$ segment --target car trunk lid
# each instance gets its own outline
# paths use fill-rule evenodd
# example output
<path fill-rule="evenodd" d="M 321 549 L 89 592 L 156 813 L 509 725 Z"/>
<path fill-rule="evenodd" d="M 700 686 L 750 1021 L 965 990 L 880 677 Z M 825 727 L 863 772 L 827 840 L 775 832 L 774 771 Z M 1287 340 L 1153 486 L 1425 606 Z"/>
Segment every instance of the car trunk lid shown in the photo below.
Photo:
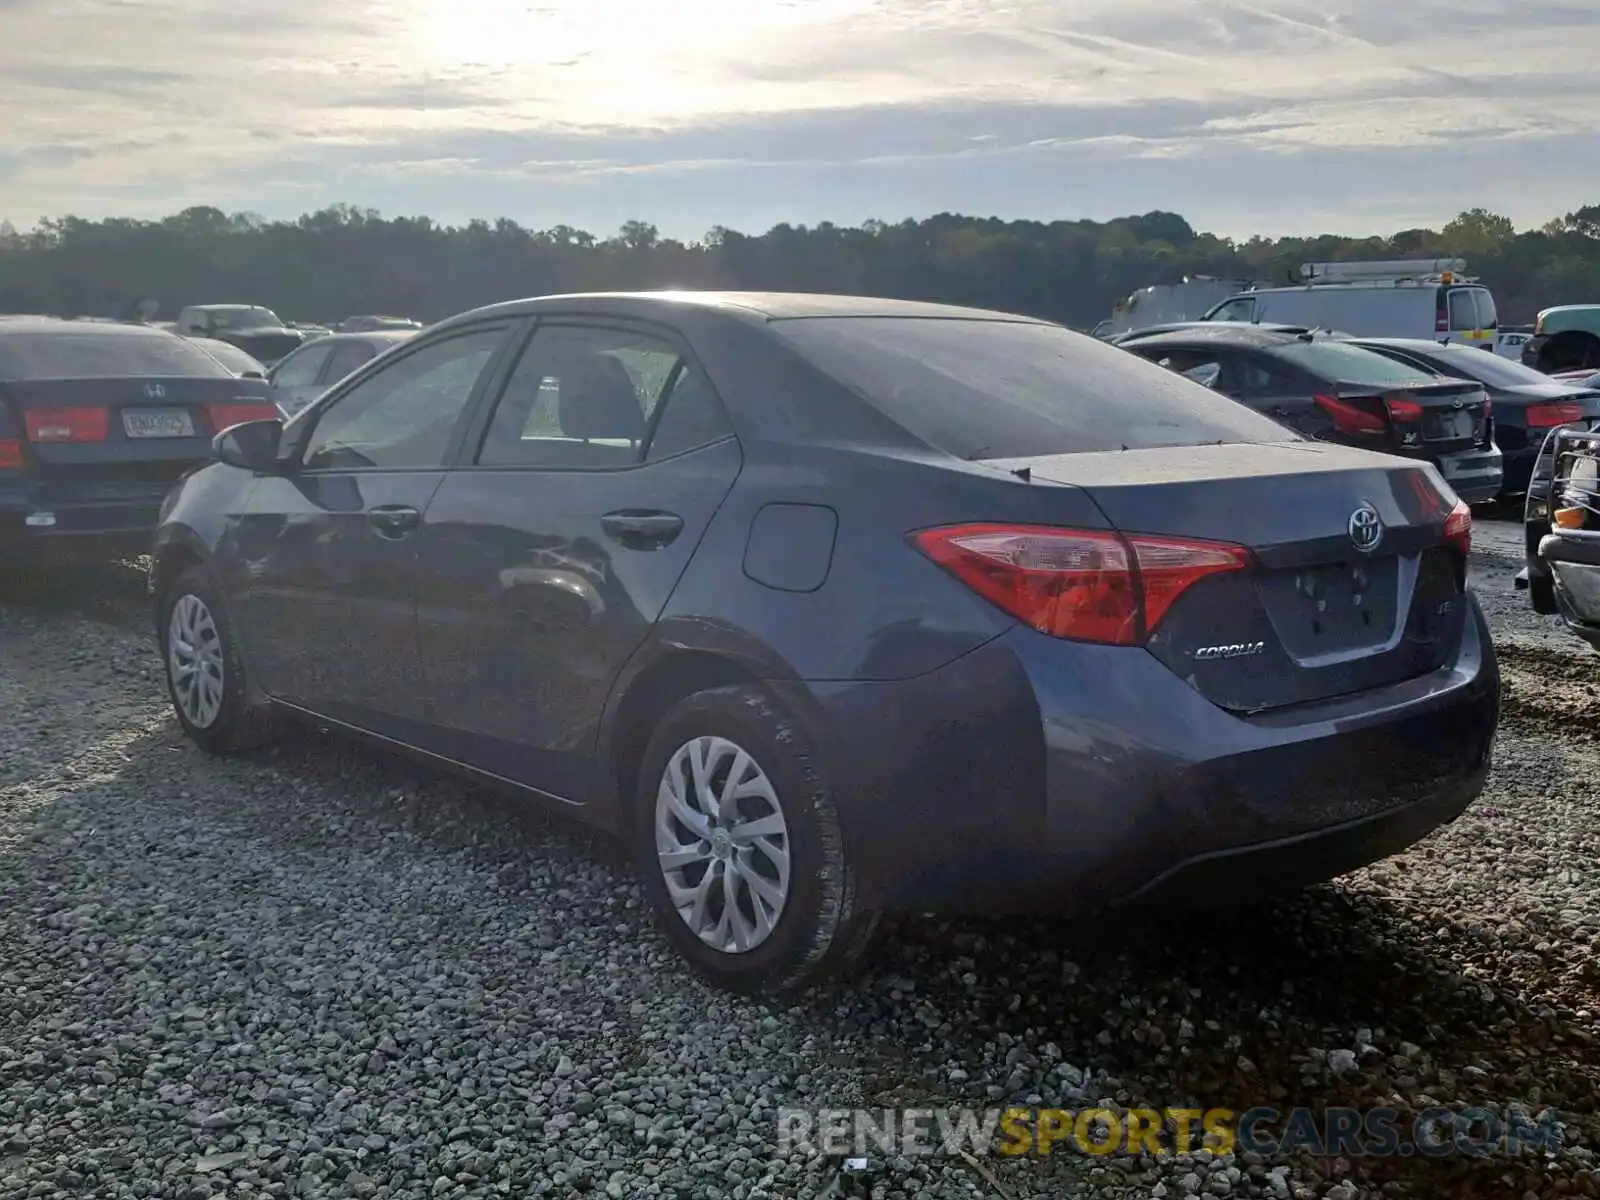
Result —
<path fill-rule="evenodd" d="M 1431 465 L 1319 442 L 1162 448 L 990 462 L 992 466 L 1083 489 L 1121 533 L 1229 542 L 1248 548 L 1254 561 L 1250 570 L 1219 573 L 1192 584 L 1171 606 L 1148 640 L 1147 650 L 1214 702 L 1233 711 L 1250 712 L 1312 701 L 1393 683 L 1437 669 L 1449 660 L 1462 636 L 1464 567 L 1459 552 L 1444 543 L 1444 526 L 1456 502 Z"/>
<path fill-rule="evenodd" d="M 1487 443 L 1489 410 L 1487 393 L 1480 382 L 1445 380 L 1435 384 L 1416 383 L 1390 389 L 1360 384 L 1337 384 L 1327 393 L 1318 395 L 1315 400 L 1342 434 L 1395 453 L 1430 456 L 1456 452 Z"/>
<path fill-rule="evenodd" d="M 171 483 L 196 463 L 209 459 L 211 439 L 223 428 L 254 417 L 276 415 L 265 381 L 224 377 L 160 377 L 65 379 L 13 382 L 0 386 L 0 398 L 18 435 L 21 468 L 48 486 L 80 483 L 153 486 Z"/>

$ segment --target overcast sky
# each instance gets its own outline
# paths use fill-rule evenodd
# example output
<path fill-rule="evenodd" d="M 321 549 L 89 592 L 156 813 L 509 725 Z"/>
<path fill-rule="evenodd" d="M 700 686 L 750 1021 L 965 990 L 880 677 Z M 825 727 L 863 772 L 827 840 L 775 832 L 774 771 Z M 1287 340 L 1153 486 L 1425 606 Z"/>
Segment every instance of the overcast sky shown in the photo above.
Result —
<path fill-rule="evenodd" d="M 506 215 L 537 228 L 566 223 L 605 235 L 630 218 L 652 221 L 667 235 L 694 239 L 716 224 L 758 233 L 781 221 L 855 223 L 948 211 L 1044 219 L 1112 216 L 1165 208 L 1219 234 L 1374 233 L 1441 223 L 1465 207 L 1486 206 L 1526 227 L 1600 198 L 1600 0 L 1261 0 L 422 0 L 0 0 L 0 215 L 25 228 L 45 214 L 160 216 L 194 203 L 287 217 L 337 201 L 451 221 Z"/>

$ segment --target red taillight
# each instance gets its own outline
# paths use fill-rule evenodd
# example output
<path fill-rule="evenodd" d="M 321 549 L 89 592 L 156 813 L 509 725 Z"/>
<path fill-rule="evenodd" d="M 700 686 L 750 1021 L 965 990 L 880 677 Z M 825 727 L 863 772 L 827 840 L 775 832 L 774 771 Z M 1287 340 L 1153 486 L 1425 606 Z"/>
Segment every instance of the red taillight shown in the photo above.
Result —
<path fill-rule="evenodd" d="M 1385 398 L 1384 405 L 1392 421 L 1400 422 L 1412 422 L 1421 420 L 1423 413 L 1421 405 L 1414 401 L 1397 397 Z"/>
<path fill-rule="evenodd" d="M 1465 502 L 1458 500 L 1446 519 L 1443 535 L 1445 543 L 1456 548 L 1464 559 L 1469 556 L 1471 545 L 1472 517 L 1470 508 Z"/>
<path fill-rule="evenodd" d="M 206 406 L 213 433 L 218 433 L 234 425 L 250 421 L 278 418 L 279 414 L 275 405 L 270 402 L 260 402 L 229 404 L 215 404 Z"/>
<path fill-rule="evenodd" d="M 1249 551 L 1237 545 L 1209 541 L 1041 527 L 977 524 L 927 529 L 912 536 L 922 552 L 991 603 L 1038 631 L 1062 638 L 1113 645 L 1138 645 L 1145 641 L 1180 595 L 1199 580 L 1214 574 L 1245 569 L 1251 561 Z"/>
<path fill-rule="evenodd" d="M 1583 418 L 1583 408 L 1581 404 L 1557 403 L 1530 406 L 1526 411 L 1526 422 L 1529 428 L 1549 428 L 1577 421 Z"/>
<path fill-rule="evenodd" d="M 50 409 L 30 409 L 25 412 L 25 424 L 28 440 L 34 443 L 86 443 L 101 442 L 106 439 L 109 425 L 109 409 L 102 407 L 67 407 Z"/>
<path fill-rule="evenodd" d="M 9 469 L 19 469 L 23 466 L 21 441 L 15 439 L 0 439 L 0 470 Z"/>
<path fill-rule="evenodd" d="M 1319 394 L 1313 397 L 1314 403 L 1326 413 L 1340 432 L 1351 435 L 1383 435 L 1386 431 L 1386 424 L 1383 418 L 1352 403 L 1329 395 Z"/>
<path fill-rule="evenodd" d="M 1449 325 L 1448 312 L 1445 305 L 1442 301 L 1436 309 L 1436 332 L 1449 333 Z"/>

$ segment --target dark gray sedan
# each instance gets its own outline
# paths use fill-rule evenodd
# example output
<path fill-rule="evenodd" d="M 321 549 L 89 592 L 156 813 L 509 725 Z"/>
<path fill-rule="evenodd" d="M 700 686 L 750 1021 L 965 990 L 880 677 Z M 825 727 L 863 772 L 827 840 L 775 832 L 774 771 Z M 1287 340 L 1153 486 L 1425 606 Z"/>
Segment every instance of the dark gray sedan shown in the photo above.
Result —
<path fill-rule="evenodd" d="M 799 295 L 674 293 L 551 297 L 482 308 L 439 324 L 354 373 L 286 424 L 257 420 L 219 435 L 216 462 L 186 479 L 165 503 L 151 571 L 157 635 L 179 721 L 196 744 L 219 754 L 262 742 L 293 718 L 367 734 L 627 836 L 667 937 L 707 979 L 742 991 L 789 991 L 858 956 L 882 911 L 1082 912 L 1133 899 L 1240 900 L 1330 877 L 1396 851 L 1460 813 L 1482 788 L 1499 711 L 1495 652 L 1464 573 L 1472 518 L 1427 463 L 1316 441 L 1126 352 L 1041 320 L 917 303 Z"/>

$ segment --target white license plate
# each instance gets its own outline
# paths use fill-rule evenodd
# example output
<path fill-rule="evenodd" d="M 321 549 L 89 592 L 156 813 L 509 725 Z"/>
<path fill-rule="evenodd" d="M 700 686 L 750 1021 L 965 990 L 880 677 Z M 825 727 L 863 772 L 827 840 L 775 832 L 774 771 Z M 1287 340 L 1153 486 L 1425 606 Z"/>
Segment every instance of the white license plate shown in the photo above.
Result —
<path fill-rule="evenodd" d="M 192 415 L 187 410 L 128 410 L 123 412 L 123 423 L 126 434 L 131 438 L 165 438 L 192 437 L 195 433 Z"/>

